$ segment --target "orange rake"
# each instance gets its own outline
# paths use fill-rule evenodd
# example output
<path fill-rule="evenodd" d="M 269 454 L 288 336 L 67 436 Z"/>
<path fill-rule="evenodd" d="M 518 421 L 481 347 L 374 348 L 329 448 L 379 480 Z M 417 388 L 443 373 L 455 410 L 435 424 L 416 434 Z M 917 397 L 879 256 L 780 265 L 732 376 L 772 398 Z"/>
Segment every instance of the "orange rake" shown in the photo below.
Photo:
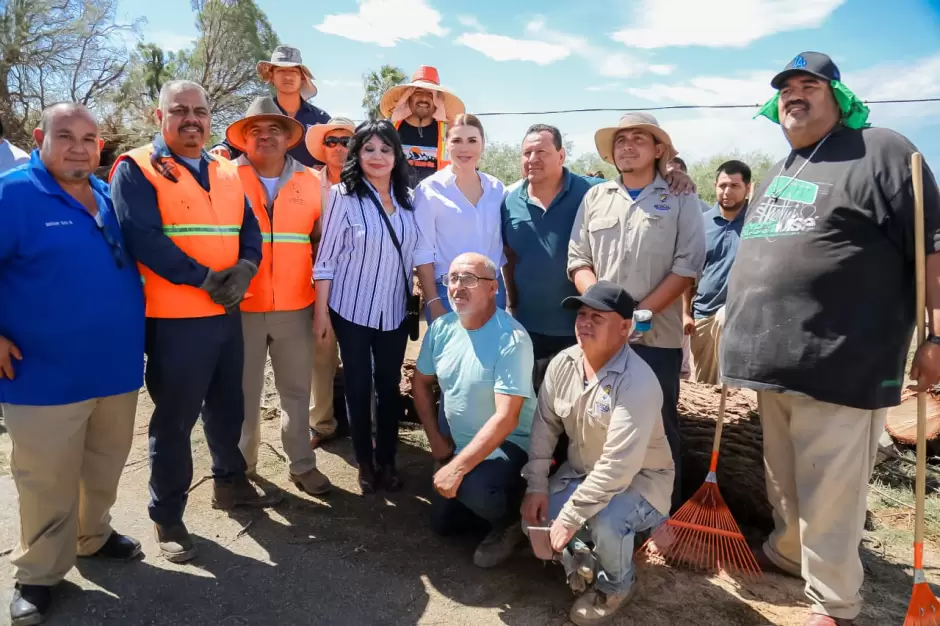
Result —
<path fill-rule="evenodd" d="M 917 392 L 917 467 L 915 486 L 916 495 L 913 587 L 904 626 L 940 626 L 940 605 L 926 580 L 923 569 L 923 545 L 925 525 L 926 429 L 926 393 Z M 922 160 L 921 153 L 913 153 L 912 158 L 912 172 L 915 206 L 915 252 L 917 344 L 922 342 L 926 339 L 925 308 L 925 247 Z"/>
<path fill-rule="evenodd" d="M 727 396 L 727 385 L 722 385 L 718 416 L 709 471 L 704 483 L 692 497 L 669 519 L 653 532 L 642 548 L 653 561 L 663 561 L 672 565 L 683 565 L 698 571 L 738 571 L 745 575 L 760 576 L 761 570 L 743 535 L 721 495 L 717 482 L 716 471 Z"/>

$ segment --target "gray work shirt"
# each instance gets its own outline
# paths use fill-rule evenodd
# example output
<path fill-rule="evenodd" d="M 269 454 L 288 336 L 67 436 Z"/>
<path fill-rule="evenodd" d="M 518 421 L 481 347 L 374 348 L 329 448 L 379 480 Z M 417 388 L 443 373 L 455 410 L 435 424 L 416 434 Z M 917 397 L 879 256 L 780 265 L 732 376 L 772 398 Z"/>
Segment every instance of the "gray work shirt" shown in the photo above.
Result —
<path fill-rule="evenodd" d="M 701 275 L 705 260 L 705 236 L 700 199 L 694 194 L 674 195 L 664 180 L 659 174 L 634 201 L 622 184 L 621 177 L 595 186 L 587 192 L 576 217 L 569 242 L 567 270 L 570 278 L 579 267 L 591 267 L 598 280 L 608 280 L 621 286 L 638 302 L 645 298 L 671 273 L 697 280 Z M 660 348 L 681 348 L 683 336 L 682 315 L 682 301 L 681 297 L 653 317 L 651 329 L 640 338 L 638 344 Z"/>

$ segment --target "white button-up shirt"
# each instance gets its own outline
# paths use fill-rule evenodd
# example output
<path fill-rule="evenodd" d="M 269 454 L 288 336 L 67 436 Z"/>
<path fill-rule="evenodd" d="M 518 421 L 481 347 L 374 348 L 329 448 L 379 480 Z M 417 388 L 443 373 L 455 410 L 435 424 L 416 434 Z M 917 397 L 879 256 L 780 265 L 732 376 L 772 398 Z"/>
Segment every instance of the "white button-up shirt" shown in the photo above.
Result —
<path fill-rule="evenodd" d="M 456 177 L 450 166 L 424 179 L 416 188 L 414 198 L 415 214 L 421 231 L 429 245 L 434 251 L 434 265 L 435 277 L 441 277 L 448 273 L 451 262 L 462 253 L 473 252 L 487 256 L 499 269 L 505 262 L 501 229 L 501 217 L 500 208 L 505 192 L 504 184 L 493 176 L 478 171 L 483 189 L 483 195 L 474 207 L 456 185 Z"/>

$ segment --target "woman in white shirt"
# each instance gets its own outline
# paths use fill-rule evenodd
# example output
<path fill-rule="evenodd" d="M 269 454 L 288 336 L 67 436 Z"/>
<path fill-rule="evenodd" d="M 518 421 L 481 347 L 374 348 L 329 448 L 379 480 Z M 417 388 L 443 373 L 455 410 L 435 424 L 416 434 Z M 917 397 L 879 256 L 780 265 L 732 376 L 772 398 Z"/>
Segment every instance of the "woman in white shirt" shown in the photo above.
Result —
<path fill-rule="evenodd" d="M 446 143 L 451 165 L 428 177 L 415 188 L 414 200 L 415 212 L 422 234 L 434 252 L 433 267 L 437 293 L 428 300 L 426 310 L 429 323 L 451 309 L 443 279 L 447 275 L 451 261 L 462 253 L 475 252 L 488 257 L 500 269 L 504 262 L 500 209 L 505 191 L 503 183 L 493 176 L 478 171 L 477 166 L 484 150 L 484 133 L 482 123 L 473 114 L 462 114 L 457 116 L 447 130 Z M 499 279 L 497 306 L 505 308 L 505 288 L 502 282 L 501 272 L 497 272 Z"/>
<path fill-rule="evenodd" d="M 349 153 L 338 184 L 331 189 L 324 231 L 314 269 L 316 291 L 314 331 L 321 348 L 329 345 L 334 332 L 343 361 L 347 414 L 363 493 L 370 493 L 381 487 L 394 492 L 403 486 L 395 467 L 399 421 L 405 416 L 398 386 L 408 337 L 406 322 L 406 295 L 411 293 L 412 267 L 430 263 L 434 254 L 421 236 L 412 206 L 408 165 L 398 135 L 391 123 L 384 120 L 360 124 L 348 145 Z M 375 444 L 373 448 L 370 394 L 374 383 L 377 402 Z M 425 270 L 420 277 L 425 295 L 434 293 L 433 277 Z"/>

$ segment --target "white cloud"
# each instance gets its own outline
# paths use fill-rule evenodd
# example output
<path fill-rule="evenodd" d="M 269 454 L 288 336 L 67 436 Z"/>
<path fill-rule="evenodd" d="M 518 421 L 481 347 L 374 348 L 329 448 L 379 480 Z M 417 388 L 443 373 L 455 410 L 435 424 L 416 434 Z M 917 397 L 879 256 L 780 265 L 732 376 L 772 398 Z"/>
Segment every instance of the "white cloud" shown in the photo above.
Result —
<path fill-rule="evenodd" d="M 476 33 L 465 33 L 456 38 L 456 43 L 469 47 L 496 61 L 524 61 L 533 62 L 540 65 L 547 65 L 565 58 L 571 54 L 571 50 L 564 46 L 543 41 L 527 39 L 516 39 L 506 36 L 480 32 Z"/>
<path fill-rule="evenodd" d="M 681 83 L 669 84 L 659 83 L 640 88 L 629 87 L 625 91 L 630 94 L 657 103 L 695 104 L 701 105 L 742 104 L 755 104 L 762 103 L 774 95 L 769 83 L 774 72 L 752 72 L 737 77 L 715 76 L 700 76 Z"/>
<path fill-rule="evenodd" d="M 623 91 L 622 85 L 620 83 L 612 82 L 597 85 L 593 85 L 586 88 L 586 91 L 593 92 L 604 92 Z"/>
<path fill-rule="evenodd" d="M 360 0 L 358 13 L 332 14 L 326 16 L 321 24 L 314 26 L 317 30 L 356 41 L 376 44 L 383 47 L 394 47 L 400 40 L 417 41 L 428 35 L 443 36 L 450 32 L 441 25 L 441 14 L 424 0 Z"/>
<path fill-rule="evenodd" d="M 476 17 L 472 15 L 466 14 L 462 14 L 457 16 L 457 20 L 465 27 L 472 28 L 476 30 L 481 31 L 485 30 L 482 25 Z"/>
<path fill-rule="evenodd" d="M 714 0 L 694 2 L 690 0 L 641 0 L 633 10 L 633 24 L 613 34 L 613 39 L 634 48 L 650 49 L 674 46 L 745 47 L 751 43 L 774 33 L 819 27 L 846 0 L 813 0 L 801 3 L 790 0 Z M 731 37 L 716 36 L 716 33 L 734 33 Z"/>

